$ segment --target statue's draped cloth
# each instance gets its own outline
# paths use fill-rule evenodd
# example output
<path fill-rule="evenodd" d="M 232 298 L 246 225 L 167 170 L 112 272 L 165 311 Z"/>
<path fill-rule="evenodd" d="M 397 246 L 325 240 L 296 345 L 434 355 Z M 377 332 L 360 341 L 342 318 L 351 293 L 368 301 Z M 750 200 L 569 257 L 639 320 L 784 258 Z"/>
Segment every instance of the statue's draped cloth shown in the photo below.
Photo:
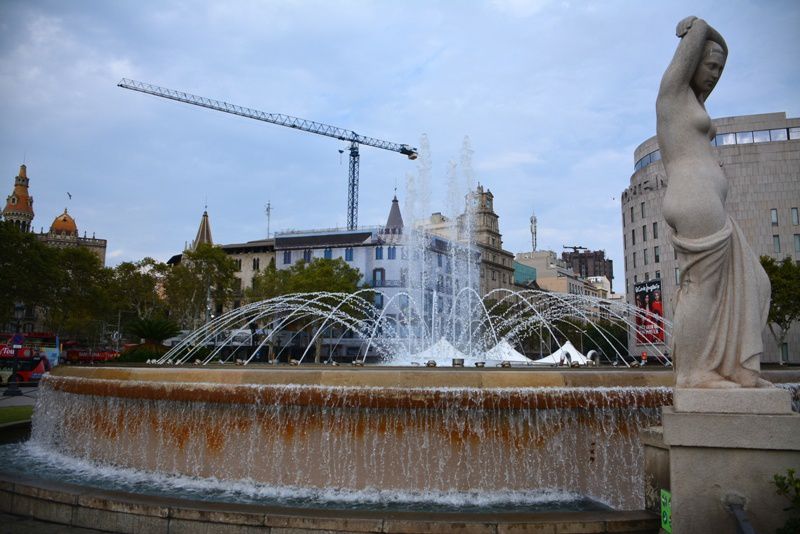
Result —
<path fill-rule="evenodd" d="M 671 234 L 671 241 L 678 255 L 681 270 L 675 305 L 673 348 L 678 376 L 687 377 L 709 371 L 730 378 L 739 366 L 759 373 L 759 358 L 763 350 L 761 332 L 766 322 L 770 304 L 770 282 L 757 257 L 748 244 L 738 224 L 728 215 L 724 228 L 715 233 L 702 238 L 690 239 Z M 708 313 L 697 313 L 700 308 Z"/>

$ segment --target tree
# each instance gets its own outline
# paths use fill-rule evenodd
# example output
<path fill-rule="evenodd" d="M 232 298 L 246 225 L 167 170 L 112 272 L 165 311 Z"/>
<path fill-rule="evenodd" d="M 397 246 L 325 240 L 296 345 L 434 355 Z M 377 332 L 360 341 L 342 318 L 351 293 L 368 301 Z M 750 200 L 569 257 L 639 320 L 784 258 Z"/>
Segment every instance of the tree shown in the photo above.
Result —
<path fill-rule="evenodd" d="M 68 247 L 57 250 L 58 276 L 55 283 L 51 302 L 46 311 L 46 321 L 52 330 L 61 334 L 67 334 L 76 337 L 87 337 L 98 334 L 100 324 L 108 317 L 112 307 L 108 290 L 112 274 L 111 269 L 104 268 L 96 254 L 83 247 Z"/>
<path fill-rule="evenodd" d="M 165 300 L 159 295 L 159 288 L 163 283 L 168 270 L 168 266 L 149 257 L 147 257 L 137 262 L 123 262 L 113 269 L 112 282 L 110 290 L 117 311 L 132 311 L 138 319 L 144 319 L 163 314 L 165 310 Z"/>
<path fill-rule="evenodd" d="M 53 300 L 53 293 L 60 275 L 58 263 L 58 251 L 43 244 L 34 234 L 20 231 L 12 222 L 4 221 L 0 223 L 0 325 L 7 323 L 11 319 L 16 302 L 31 307 L 49 305 Z"/>
<path fill-rule="evenodd" d="M 193 251 L 185 252 L 180 263 L 169 270 L 164 283 L 169 309 L 176 321 L 185 327 L 197 327 L 199 319 L 204 316 L 209 298 L 219 305 L 224 305 L 232 298 L 234 291 L 236 264 L 222 249 L 206 244 L 201 244 Z"/>
<path fill-rule="evenodd" d="M 330 292 L 335 293 L 353 293 L 359 289 L 359 282 L 362 276 L 359 270 L 351 267 L 342 259 L 324 259 L 318 258 L 309 263 L 302 260 L 285 270 L 277 270 L 273 259 L 268 268 L 254 277 L 253 287 L 247 290 L 246 295 L 250 302 L 292 293 Z M 322 336 L 320 332 L 316 337 L 315 346 L 315 362 L 319 363 L 321 359 Z M 308 329 L 309 339 L 314 338 L 315 334 L 313 322 L 300 325 L 300 329 Z M 270 355 L 274 349 L 270 345 Z"/>
<path fill-rule="evenodd" d="M 252 287 L 246 288 L 245 295 L 248 302 L 255 302 L 286 294 L 288 287 L 289 270 L 277 270 L 274 257 L 272 258 L 267 268 L 255 275 L 252 281 Z"/>
<path fill-rule="evenodd" d="M 780 263 L 768 256 L 761 256 L 761 263 L 770 279 L 771 287 L 771 304 L 768 317 L 768 326 L 781 351 L 790 327 L 800 316 L 800 267 L 790 258 L 784 258 Z"/>

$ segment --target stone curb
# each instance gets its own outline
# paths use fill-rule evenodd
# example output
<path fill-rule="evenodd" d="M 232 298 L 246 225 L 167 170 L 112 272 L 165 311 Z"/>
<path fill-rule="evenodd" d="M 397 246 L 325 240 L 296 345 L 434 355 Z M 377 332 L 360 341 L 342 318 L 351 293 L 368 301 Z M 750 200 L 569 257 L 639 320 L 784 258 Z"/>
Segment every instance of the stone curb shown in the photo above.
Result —
<path fill-rule="evenodd" d="M 659 518 L 654 514 L 644 511 L 547 512 L 470 513 L 391 512 L 281 508 L 277 507 L 196 501 L 123 493 L 35 479 L 25 479 L 0 473 L 0 511 L 7 513 L 66 525 L 120 533 L 158 533 L 171 534 L 190 533 L 261 534 L 366 533 L 469 533 L 505 534 L 531 532 L 550 534 L 597 533 L 658 533 Z"/>

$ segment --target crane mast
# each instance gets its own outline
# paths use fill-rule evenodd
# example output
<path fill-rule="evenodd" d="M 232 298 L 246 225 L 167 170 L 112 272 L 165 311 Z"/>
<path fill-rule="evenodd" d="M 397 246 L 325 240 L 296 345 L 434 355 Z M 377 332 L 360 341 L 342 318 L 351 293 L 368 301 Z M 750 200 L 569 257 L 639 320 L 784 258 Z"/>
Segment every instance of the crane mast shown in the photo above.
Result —
<path fill-rule="evenodd" d="M 418 156 L 417 149 L 405 144 L 400 144 L 360 135 L 353 131 L 322 123 L 278 113 L 269 113 L 183 92 L 129 79 L 123 79 L 118 83 L 119 87 L 210 109 L 287 127 L 333 138 L 350 143 L 347 228 L 351 230 L 357 227 L 359 175 L 359 144 L 401 153 L 413 161 Z"/>

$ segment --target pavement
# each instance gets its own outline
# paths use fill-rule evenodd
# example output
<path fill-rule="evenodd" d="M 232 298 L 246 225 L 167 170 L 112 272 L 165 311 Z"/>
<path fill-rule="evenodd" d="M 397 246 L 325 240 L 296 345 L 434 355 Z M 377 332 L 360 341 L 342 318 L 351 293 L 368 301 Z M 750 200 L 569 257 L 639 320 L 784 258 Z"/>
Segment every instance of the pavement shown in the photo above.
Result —
<path fill-rule="evenodd" d="M 38 387 L 35 386 L 31 387 L 25 386 L 18 388 L 22 391 L 23 395 L 19 396 L 13 396 L 7 397 L 2 395 L 7 390 L 4 383 L 2 388 L 0 386 L 0 407 L 21 406 L 31 406 L 35 405 L 38 393 Z"/>

